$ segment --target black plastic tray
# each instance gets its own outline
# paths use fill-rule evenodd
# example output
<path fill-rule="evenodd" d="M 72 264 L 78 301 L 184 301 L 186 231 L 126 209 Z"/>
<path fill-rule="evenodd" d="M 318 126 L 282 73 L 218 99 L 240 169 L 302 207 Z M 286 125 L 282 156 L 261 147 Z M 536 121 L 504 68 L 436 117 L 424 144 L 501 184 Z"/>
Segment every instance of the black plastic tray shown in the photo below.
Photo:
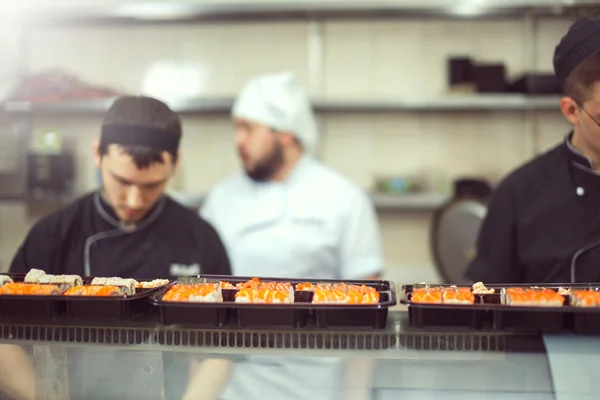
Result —
<path fill-rule="evenodd" d="M 131 296 L 111 296 L 103 297 L 81 296 L 62 296 L 66 309 L 67 318 L 81 320 L 127 320 L 152 308 L 152 304 L 148 301 L 149 297 L 163 287 L 150 289 L 136 289 L 136 293 Z"/>
<path fill-rule="evenodd" d="M 162 297 L 174 283 L 154 294 L 151 300 L 159 310 L 161 324 L 169 325 L 187 325 L 217 327 L 232 325 L 261 328 L 273 327 L 282 328 L 301 328 L 314 325 L 318 328 L 335 328 L 366 327 L 381 329 L 386 327 L 388 308 L 396 304 L 395 289 L 392 282 L 379 280 L 371 281 L 344 280 L 348 284 L 374 286 L 380 293 L 380 303 L 375 305 L 336 305 L 312 304 L 312 292 L 295 292 L 294 304 L 267 305 L 263 304 L 242 304 L 234 302 L 235 290 L 223 290 L 223 303 L 184 303 L 162 301 Z M 343 280 L 320 280 L 277 278 L 261 278 L 261 281 L 289 282 L 293 285 L 304 282 L 322 283 L 339 283 Z M 235 284 L 248 281 L 253 277 L 214 276 L 207 275 L 198 277 L 213 281 L 226 281 Z"/>
<path fill-rule="evenodd" d="M 600 333 L 600 308 L 584 308 L 568 306 L 568 297 L 563 307 L 543 307 L 509 306 L 501 304 L 500 288 L 521 287 L 525 288 L 534 287 L 542 287 L 554 289 L 561 287 L 567 289 L 586 289 L 600 287 L 600 284 L 496 284 L 485 285 L 488 289 L 495 288 L 495 294 L 475 295 L 475 305 L 424 304 L 412 303 L 410 299 L 415 285 L 404 285 L 402 288 L 404 293 L 399 303 L 408 305 L 410 325 L 415 328 L 438 327 L 445 327 L 464 328 L 472 330 L 491 329 L 498 331 L 567 332 L 572 331 L 580 333 Z M 452 285 L 430 285 L 434 287 L 449 287 Z"/>
<path fill-rule="evenodd" d="M 69 319 L 102 320 L 124 320 L 129 319 L 140 313 L 150 310 L 152 307 L 148 300 L 148 298 L 163 287 L 150 289 L 136 289 L 136 294 L 132 296 L 106 297 L 74 296 L 64 296 L 60 295 L 46 296 L 0 295 L 0 318 L 11 318 L 16 317 L 21 318 L 54 319 L 64 316 Z M 25 274 L 8 274 L 16 282 L 22 282 Z M 82 278 L 85 285 L 90 283 L 93 278 Z"/>
<path fill-rule="evenodd" d="M 65 308 L 64 297 L 59 295 L 53 296 L 44 296 L 34 295 L 30 296 L 18 295 L 0 295 L 0 318 L 24 318 L 47 319 L 53 319 L 65 313 Z M 19 273 L 10 273 L 1 275 L 8 275 L 15 282 L 23 282 L 25 274 Z"/>

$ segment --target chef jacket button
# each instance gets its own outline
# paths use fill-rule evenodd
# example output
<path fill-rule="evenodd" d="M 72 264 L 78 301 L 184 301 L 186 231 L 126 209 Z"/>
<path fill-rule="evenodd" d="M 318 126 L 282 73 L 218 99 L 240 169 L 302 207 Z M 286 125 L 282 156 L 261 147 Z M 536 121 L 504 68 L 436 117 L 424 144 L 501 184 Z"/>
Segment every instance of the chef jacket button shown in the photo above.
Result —
<path fill-rule="evenodd" d="M 577 187 L 576 192 L 578 196 L 583 196 L 585 193 L 585 191 L 583 187 Z"/>

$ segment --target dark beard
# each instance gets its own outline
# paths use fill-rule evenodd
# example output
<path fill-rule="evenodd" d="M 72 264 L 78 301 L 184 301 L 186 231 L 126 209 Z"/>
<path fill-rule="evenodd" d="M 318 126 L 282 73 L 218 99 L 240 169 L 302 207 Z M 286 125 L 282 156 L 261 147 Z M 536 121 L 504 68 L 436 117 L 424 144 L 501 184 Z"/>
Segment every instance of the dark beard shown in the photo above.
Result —
<path fill-rule="evenodd" d="M 248 177 L 257 182 L 264 182 L 270 180 L 280 169 L 284 163 L 283 148 L 280 143 L 276 143 L 272 152 L 264 159 L 260 162 L 251 170 L 245 170 Z"/>

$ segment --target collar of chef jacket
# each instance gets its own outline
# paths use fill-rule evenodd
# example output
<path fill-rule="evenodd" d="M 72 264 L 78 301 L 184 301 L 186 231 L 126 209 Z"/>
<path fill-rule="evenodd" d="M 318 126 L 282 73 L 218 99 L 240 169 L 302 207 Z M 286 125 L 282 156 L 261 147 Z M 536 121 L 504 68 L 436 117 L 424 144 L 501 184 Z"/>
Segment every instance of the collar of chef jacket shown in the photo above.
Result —
<path fill-rule="evenodd" d="M 571 143 L 573 132 L 571 131 L 566 135 L 564 140 L 565 144 L 565 147 L 567 151 L 568 158 L 575 164 L 579 167 L 583 167 L 585 171 L 586 170 L 591 171 L 595 173 L 593 164 L 591 160 L 586 156 L 582 153 L 577 150 Z"/>

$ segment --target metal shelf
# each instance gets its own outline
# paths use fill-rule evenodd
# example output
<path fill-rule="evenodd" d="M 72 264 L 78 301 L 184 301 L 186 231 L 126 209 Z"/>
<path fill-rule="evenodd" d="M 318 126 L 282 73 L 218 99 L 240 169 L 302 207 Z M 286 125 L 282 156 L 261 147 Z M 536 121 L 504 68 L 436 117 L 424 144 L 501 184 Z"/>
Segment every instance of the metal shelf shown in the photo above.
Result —
<path fill-rule="evenodd" d="M 375 193 L 370 195 L 372 201 L 376 209 L 380 211 L 431 211 L 435 210 L 441 206 L 448 200 L 448 196 L 434 193 L 422 193 L 398 195 L 394 194 Z M 168 194 L 175 200 L 187 207 L 194 208 L 199 208 L 202 206 L 203 196 L 187 194 L 183 192 L 169 192 Z"/>
<path fill-rule="evenodd" d="M 323 113 L 332 112 L 338 113 L 355 112 L 479 112 L 545 110 L 558 111 L 560 97 L 554 96 L 538 97 L 506 94 L 501 95 L 449 96 L 433 100 L 411 101 L 377 100 L 349 100 L 313 99 L 314 111 Z M 115 98 L 102 98 L 89 100 L 73 100 L 49 103 L 35 103 L 24 101 L 15 101 L 4 103 L 2 108 L 5 112 L 15 114 L 49 114 L 72 115 L 101 114 L 107 111 Z M 168 102 L 169 106 L 178 113 L 185 114 L 216 114 L 229 113 L 233 103 L 233 98 L 208 98 L 204 99 L 188 99 Z"/>
<path fill-rule="evenodd" d="M 415 18 L 502 18 L 523 16 L 527 14 L 550 17 L 559 16 L 583 8 L 597 6 L 597 0 L 555 0 L 551 1 L 529 0 L 497 0 L 487 1 L 483 7 L 459 1 L 447 0 L 430 0 L 425 2 L 416 0 L 394 1 L 346 1 L 342 2 L 310 0 L 300 1 L 236 1 L 204 2 L 174 1 L 164 1 L 130 3 L 94 7 L 72 6 L 64 9 L 39 7 L 25 9 L 23 21 L 36 24 L 51 23 L 91 25 L 89 24 L 120 24 L 170 22 L 191 22 L 225 20 L 303 19 L 318 18 Z"/>
<path fill-rule="evenodd" d="M 400 195 L 388 194 L 382 194 L 379 193 L 370 195 L 376 209 L 382 211 L 432 211 L 437 209 L 441 206 L 448 200 L 448 196 L 440 194 L 424 193 Z"/>

